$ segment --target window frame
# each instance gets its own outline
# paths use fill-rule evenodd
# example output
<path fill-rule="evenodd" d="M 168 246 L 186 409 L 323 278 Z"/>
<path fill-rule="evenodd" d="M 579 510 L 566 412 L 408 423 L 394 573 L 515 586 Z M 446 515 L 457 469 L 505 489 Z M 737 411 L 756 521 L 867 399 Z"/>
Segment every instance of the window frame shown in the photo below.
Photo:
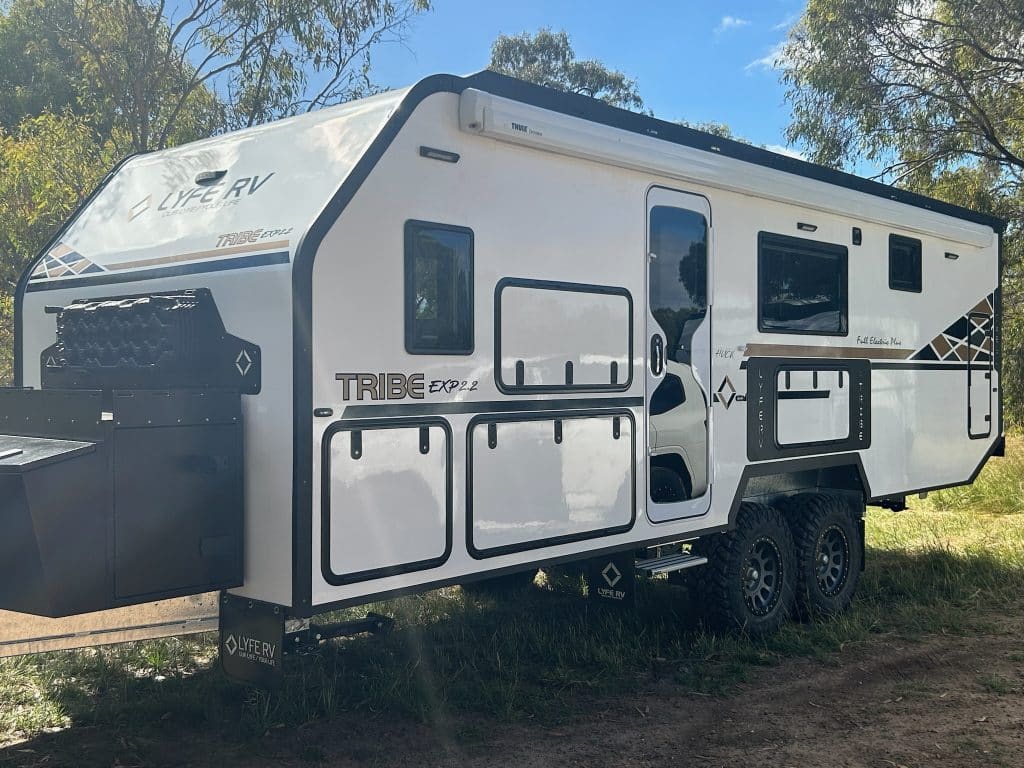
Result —
<path fill-rule="evenodd" d="M 844 245 L 764 231 L 759 231 L 757 245 L 757 325 L 759 332 L 773 334 L 845 337 L 849 335 L 849 249 Z M 772 246 L 783 248 L 798 248 L 805 251 L 817 252 L 824 256 L 838 257 L 841 269 L 840 300 L 840 331 L 826 331 L 811 329 L 786 329 L 766 326 L 764 320 L 766 272 L 765 249 Z"/>
<path fill-rule="evenodd" d="M 404 323 L 404 348 L 409 355 L 427 355 L 468 356 L 474 354 L 475 348 L 475 234 L 471 228 L 438 222 L 410 219 L 404 222 L 404 251 L 403 262 L 404 280 L 403 301 Z M 417 232 L 425 229 L 442 230 L 467 235 L 469 239 L 469 256 L 468 273 L 469 277 L 467 313 L 469 328 L 469 348 L 425 348 L 415 344 L 415 237 Z"/>
<path fill-rule="evenodd" d="M 922 240 L 890 232 L 888 239 L 888 288 L 892 290 L 919 294 L 923 292 L 923 245 Z M 893 269 L 893 245 L 907 246 L 916 249 L 916 287 L 902 287 L 894 284 Z"/>

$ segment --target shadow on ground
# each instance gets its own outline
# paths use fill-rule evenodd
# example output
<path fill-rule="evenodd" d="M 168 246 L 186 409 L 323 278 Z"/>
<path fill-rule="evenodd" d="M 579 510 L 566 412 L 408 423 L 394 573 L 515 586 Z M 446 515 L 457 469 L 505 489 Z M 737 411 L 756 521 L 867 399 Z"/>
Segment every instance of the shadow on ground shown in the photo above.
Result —
<path fill-rule="evenodd" d="M 274 753 L 286 743 L 293 758 L 315 764 L 325 758 L 314 745 L 303 745 L 303 728 L 324 719 L 354 735 L 352 759 L 379 752 L 375 734 L 383 728 L 472 740 L 500 726 L 526 722 L 553 729 L 582 720 L 618 697 L 629 697 L 657 685 L 691 695 L 726 696 L 759 668 L 800 657 L 828 661 L 837 651 L 869 645 L 881 637 L 913 642 L 938 634 L 982 635 L 991 629 L 986 617 L 1012 606 L 1019 614 L 1024 576 L 1019 566 L 984 551 L 965 554 L 937 548 L 922 552 L 871 549 L 855 610 L 835 621 L 792 624 L 766 643 L 703 632 L 695 602 L 684 587 L 658 582 L 641 584 L 636 614 L 620 616 L 592 607 L 577 593 L 578 577 L 552 577 L 553 587 L 515 592 L 496 599 L 469 599 L 458 587 L 376 605 L 373 609 L 396 617 L 396 629 L 384 638 L 359 637 L 325 647 L 315 654 L 287 658 L 283 688 L 269 694 L 229 683 L 213 661 L 214 637 L 139 643 L 98 651 L 54 654 L 0 662 L 0 695 L 13 701 L 3 721 L 7 729 L 35 733 L 32 738 L 0 749 L 0 766 L 106 765 L 133 766 L 230 763 L 232 754 L 258 760 L 270 734 Z"/>

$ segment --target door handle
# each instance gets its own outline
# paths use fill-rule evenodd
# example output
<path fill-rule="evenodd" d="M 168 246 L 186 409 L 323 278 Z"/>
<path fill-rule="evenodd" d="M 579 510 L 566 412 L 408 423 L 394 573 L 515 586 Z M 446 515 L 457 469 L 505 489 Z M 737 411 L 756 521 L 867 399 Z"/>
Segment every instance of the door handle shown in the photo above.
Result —
<path fill-rule="evenodd" d="M 656 334 L 651 337 L 650 360 L 651 371 L 654 376 L 660 376 L 664 371 L 664 341 L 660 335 Z"/>

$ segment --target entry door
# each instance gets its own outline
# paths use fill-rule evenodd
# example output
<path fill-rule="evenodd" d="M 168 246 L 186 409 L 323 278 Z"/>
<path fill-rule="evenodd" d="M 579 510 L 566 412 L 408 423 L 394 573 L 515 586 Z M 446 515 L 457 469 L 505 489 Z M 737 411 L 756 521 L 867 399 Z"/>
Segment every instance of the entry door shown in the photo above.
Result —
<path fill-rule="evenodd" d="M 992 314 L 970 313 L 968 317 L 969 325 L 968 352 L 968 430 L 970 438 L 984 438 L 991 436 L 992 426 L 992 378 L 994 354 L 993 347 L 993 318 Z"/>
<path fill-rule="evenodd" d="M 658 187 L 649 190 L 647 202 L 647 374 L 648 516 L 654 523 L 705 514 L 710 506 L 711 475 L 709 417 L 710 348 L 709 261 L 711 254 L 711 214 L 709 202 L 703 197 Z"/>

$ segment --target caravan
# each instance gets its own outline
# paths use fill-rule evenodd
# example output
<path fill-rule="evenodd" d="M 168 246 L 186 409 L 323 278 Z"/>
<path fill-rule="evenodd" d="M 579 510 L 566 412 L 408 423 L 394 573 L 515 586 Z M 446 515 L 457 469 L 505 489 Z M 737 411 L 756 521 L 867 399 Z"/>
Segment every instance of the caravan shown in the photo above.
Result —
<path fill-rule="evenodd" d="M 764 634 L 797 609 L 837 614 L 850 604 L 864 558 L 863 515 L 866 503 L 900 508 L 908 495 L 970 482 L 1003 444 L 1000 399 L 1000 221 L 911 193 L 669 123 L 486 72 L 468 77 L 433 76 L 410 88 L 128 160 L 115 169 L 26 271 L 16 295 L 16 388 L 0 392 L 0 511 L 9 532 L 0 545 L 0 608 L 41 616 L 64 617 L 219 590 L 226 653 L 246 621 L 277 637 L 324 611 L 431 588 L 524 573 L 552 563 L 607 559 L 610 581 L 688 569 L 713 622 Z"/>

